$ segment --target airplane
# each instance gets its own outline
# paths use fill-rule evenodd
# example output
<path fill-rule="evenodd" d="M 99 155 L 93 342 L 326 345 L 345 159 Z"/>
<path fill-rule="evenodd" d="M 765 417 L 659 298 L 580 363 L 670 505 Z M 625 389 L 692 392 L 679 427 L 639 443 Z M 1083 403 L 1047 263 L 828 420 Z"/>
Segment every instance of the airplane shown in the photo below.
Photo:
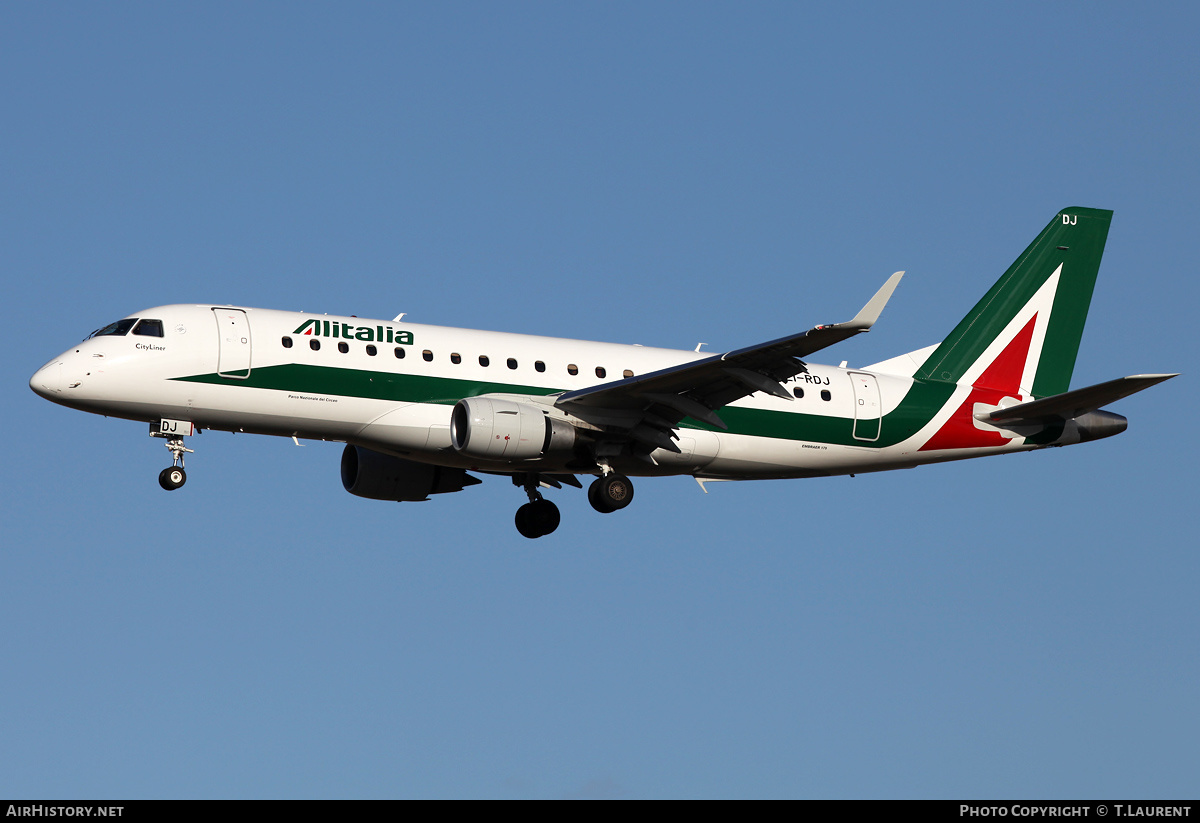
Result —
<path fill-rule="evenodd" d="M 1093 441 L 1125 431 L 1127 419 L 1100 407 L 1177 375 L 1138 374 L 1075 390 L 1068 388 L 1112 216 L 1108 210 L 1068 207 L 1056 216 L 942 342 L 862 368 L 830 367 L 808 362 L 808 356 L 873 327 L 904 273 L 894 273 L 854 318 L 723 353 L 666 349 L 404 323 L 403 314 L 389 321 L 210 304 L 159 306 L 106 325 L 38 370 L 29 381 L 34 393 L 69 408 L 148 423 L 151 436 L 163 439 L 174 460 L 158 477 L 166 491 L 185 485 L 185 438 L 208 429 L 344 442 L 340 476 L 347 492 L 376 500 L 419 501 L 481 483 L 473 473 L 508 476 L 528 497 L 514 517 L 519 534 L 532 539 L 552 533 L 560 523 L 560 511 L 540 490 L 583 485 L 577 476 L 595 476 L 586 493 L 593 509 L 608 514 L 627 507 L 635 496 L 631 477 L 690 475 L 699 482 L 848 475 Z"/>

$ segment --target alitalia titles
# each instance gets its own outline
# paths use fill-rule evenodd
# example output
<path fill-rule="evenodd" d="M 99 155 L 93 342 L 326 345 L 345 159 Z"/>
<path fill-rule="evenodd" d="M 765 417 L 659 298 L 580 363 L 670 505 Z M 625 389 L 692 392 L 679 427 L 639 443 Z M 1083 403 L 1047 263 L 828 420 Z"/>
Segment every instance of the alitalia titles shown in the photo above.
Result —
<path fill-rule="evenodd" d="M 310 318 L 300 325 L 292 334 L 305 335 L 357 340 L 367 342 L 390 343 L 402 345 L 413 345 L 413 332 L 382 325 L 370 326 L 355 326 L 348 323 Z"/>

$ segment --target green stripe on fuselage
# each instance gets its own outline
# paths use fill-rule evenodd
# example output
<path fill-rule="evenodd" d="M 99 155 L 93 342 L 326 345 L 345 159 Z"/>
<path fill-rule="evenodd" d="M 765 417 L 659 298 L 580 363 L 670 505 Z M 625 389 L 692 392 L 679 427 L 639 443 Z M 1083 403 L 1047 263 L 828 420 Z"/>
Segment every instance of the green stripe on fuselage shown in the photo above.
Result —
<path fill-rule="evenodd" d="M 869 442 L 853 438 L 854 418 L 728 406 L 718 410 L 722 420 L 727 423 L 729 433 L 761 437 L 878 449 L 895 445 L 911 437 L 928 423 L 954 392 L 955 386 L 939 382 L 916 381 L 897 408 L 883 416 L 879 439 Z M 720 432 L 718 428 L 687 418 L 680 424 L 685 427 Z"/>
<path fill-rule="evenodd" d="M 172 378 L 182 381 L 315 394 L 321 394 L 382 400 L 452 405 L 462 398 L 492 393 L 509 393 L 533 395 L 550 395 L 563 390 L 520 385 L 429 376 L 300 364 L 254 367 L 249 377 L 235 382 L 216 374 L 206 374 Z"/>
<path fill-rule="evenodd" d="M 414 403 L 452 405 L 462 398 L 494 393 L 548 396 L 564 390 L 560 389 L 441 377 L 297 364 L 255 367 L 247 379 L 232 380 L 212 373 L 172 378 L 181 381 L 240 387 Z M 955 386 L 937 381 L 916 381 L 898 407 L 883 417 L 881 437 L 875 441 L 867 442 L 853 438 L 854 418 L 728 406 L 718 412 L 734 434 L 870 448 L 883 448 L 901 442 L 919 431 L 949 399 Z M 717 432 L 722 430 L 686 417 L 680 426 Z"/>

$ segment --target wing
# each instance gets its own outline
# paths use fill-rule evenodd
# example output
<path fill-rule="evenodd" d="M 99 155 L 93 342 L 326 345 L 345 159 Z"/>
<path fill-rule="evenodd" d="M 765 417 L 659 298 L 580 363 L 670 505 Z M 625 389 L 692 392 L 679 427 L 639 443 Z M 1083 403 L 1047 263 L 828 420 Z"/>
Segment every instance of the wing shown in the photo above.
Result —
<path fill-rule="evenodd" d="M 728 428 L 716 411 L 734 401 L 759 391 L 789 400 L 793 399 L 781 382 L 807 370 L 801 358 L 872 328 L 904 273 L 896 271 L 853 319 L 842 324 L 824 325 L 797 334 L 634 377 L 561 394 L 554 405 L 614 435 L 626 437 L 648 448 L 646 454 L 658 447 L 677 452 L 674 430 L 685 416 L 722 429 Z"/>

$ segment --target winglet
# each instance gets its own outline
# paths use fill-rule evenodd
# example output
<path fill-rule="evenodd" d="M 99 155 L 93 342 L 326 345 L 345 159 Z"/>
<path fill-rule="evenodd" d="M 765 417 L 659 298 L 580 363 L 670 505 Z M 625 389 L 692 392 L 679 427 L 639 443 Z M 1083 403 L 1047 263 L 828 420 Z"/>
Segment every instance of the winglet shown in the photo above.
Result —
<path fill-rule="evenodd" d="M 885 283 L 851 321 L 841 325 L 846 328 L 866 331 L 877 321 L 895 289 L 904 275 L 905 271 L 899 271 L 891 275 Z"/>

